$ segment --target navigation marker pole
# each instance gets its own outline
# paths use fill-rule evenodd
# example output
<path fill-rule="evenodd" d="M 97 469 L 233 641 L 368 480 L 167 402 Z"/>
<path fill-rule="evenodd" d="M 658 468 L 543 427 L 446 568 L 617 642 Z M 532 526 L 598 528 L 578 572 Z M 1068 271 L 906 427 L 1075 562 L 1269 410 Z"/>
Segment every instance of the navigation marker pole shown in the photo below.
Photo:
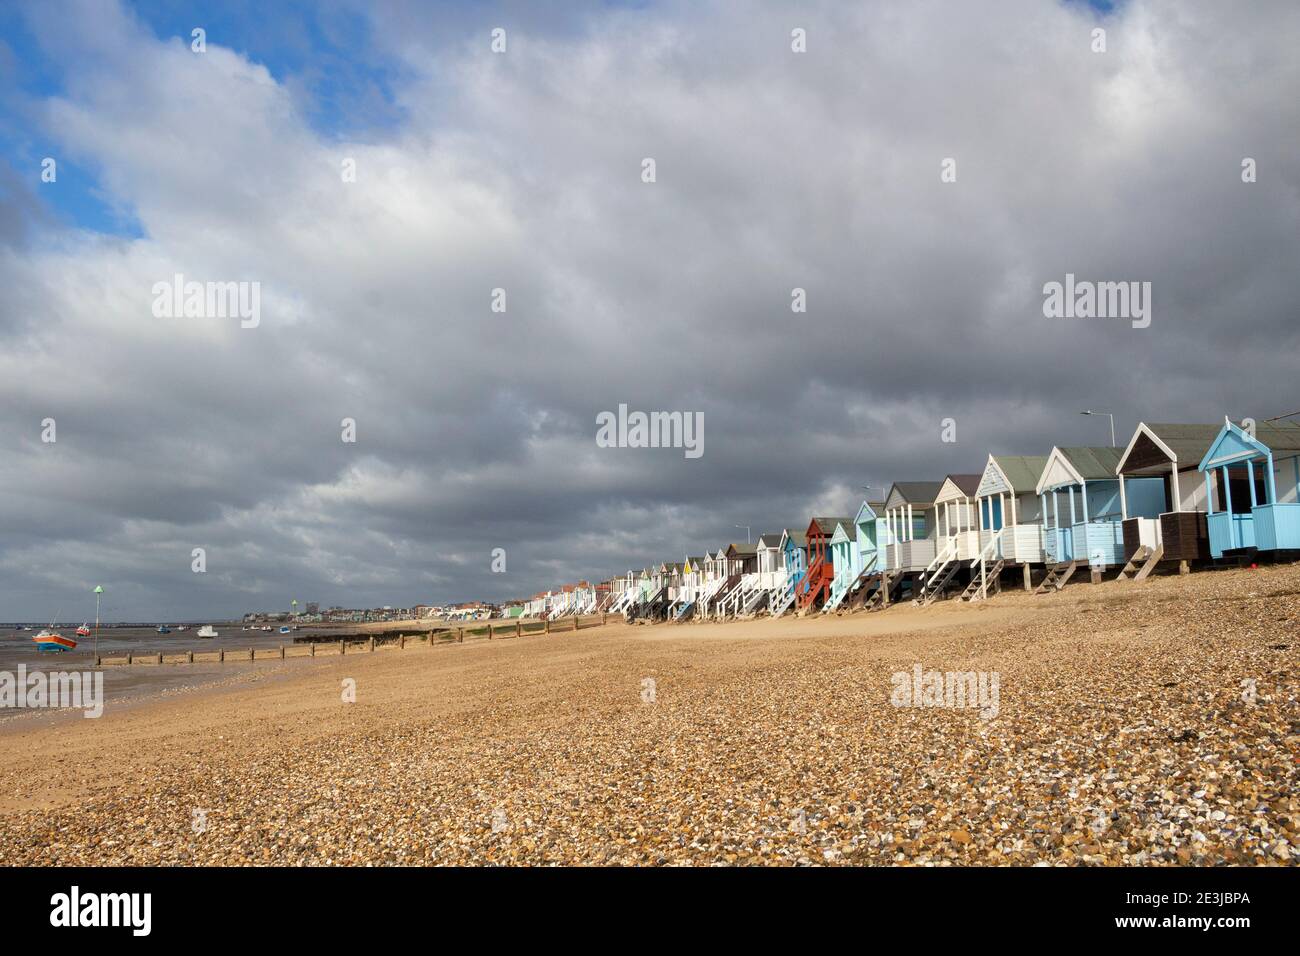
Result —
<path fill-rule="evenodd" d="M 101 596 L 104 590 L 101 586 L 96 586 L 94 592 L 96 596 L 96 620 L 94 636 L 94 653 L 98 661 L 97 645 L 99 622 L 100 624 L 100 602 Z"/>

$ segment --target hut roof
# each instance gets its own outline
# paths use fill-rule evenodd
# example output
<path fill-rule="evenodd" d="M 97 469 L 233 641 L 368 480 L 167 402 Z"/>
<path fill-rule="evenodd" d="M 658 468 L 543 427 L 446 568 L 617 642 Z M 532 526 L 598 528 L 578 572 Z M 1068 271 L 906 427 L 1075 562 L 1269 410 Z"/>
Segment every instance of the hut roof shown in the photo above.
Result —
<path fill-rule="evenodd" d="M 1123 451 L 1115 447 L 1061 447 L 1057 449 L 1084 480 L 1106 479 L 1116 477 L 1116 469 Z"/>
<path fill-rule="evenodd" d="M 993 460 L 1006 478 L 1013 492 L 1018 493 L 1034 490 L 1048 460 L 1048 456 L 1026 456 L 994 455 Z"/>
<path fill-rule="evenodd" d="M 892 498 L 896 493 L 905 503 L 916 504 L 932 504 L 937 496 L 942 486 L 942 482 L 936 481 L 903 481 L 894 483 L 891 487 L 888 497 Z"/>

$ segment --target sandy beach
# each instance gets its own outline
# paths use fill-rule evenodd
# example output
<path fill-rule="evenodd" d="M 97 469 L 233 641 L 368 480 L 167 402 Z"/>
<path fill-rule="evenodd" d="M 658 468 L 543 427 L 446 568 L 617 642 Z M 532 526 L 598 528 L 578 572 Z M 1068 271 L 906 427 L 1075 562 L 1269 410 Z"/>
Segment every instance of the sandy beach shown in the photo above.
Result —
<path fill-rule="evenodd" d="M 610 626 L 514 639 L 382 649 L 372 654 L 257 662 L 213 684 L 109 707 L 102 719 L 37 714 L 0 725 L 0 864 L 19 864 L 1193 864 L 1295 864 L 1300 835 L 1298 804 L 1300 565 L 1161 577 L 1138 584 L 1073 585 L 1047 598 L 1009 592 L 978 606 L 955 602 L 838 617 L 676 626 Z M 895 676 L 921 669 L 998 674 L 999 694 L 995 717 L 967 708 L 894 706 Z M 355 704 L 342 700 L 346 680 L 355 680 Z"/>

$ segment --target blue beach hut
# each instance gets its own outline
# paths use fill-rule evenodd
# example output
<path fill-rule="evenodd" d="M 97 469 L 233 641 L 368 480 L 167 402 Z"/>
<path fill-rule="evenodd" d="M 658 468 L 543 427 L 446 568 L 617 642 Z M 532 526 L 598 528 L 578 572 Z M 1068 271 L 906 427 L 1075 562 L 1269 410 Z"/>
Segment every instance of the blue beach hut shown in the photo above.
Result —
<path fill-rule="evenodd" d="M 1297 488 L 1300 484 L 1300 423 L 1260 423 L 1252 434 L 1225 419 L 1223 427 L 1200 463 L 1199 469 L 1205 476 L 1210 550 L 1213 557 L 1220 558 L 1225 552 L 1243 549 L 1275 551 L 1300 549 L 1300 502 L 1297 498 Z"/>
<path fill-rule="evenodd" d="M 1080 561 L 1095 567 L 1105 567 L 1123 563 L 1123 510 L 1116 471 L 1122 451 L 1111 447 L 1054 447 L 1038 481 L 1036 492 L 1039 496 L 1043 517 L 1043 543 L 1046 563 L 1051 564 Z M 1130 516 L 1156 518 L 1164 508 L 1164 490 L 1162 478 L 1133 478 L 1126 482 L 1127 511 Z"/>

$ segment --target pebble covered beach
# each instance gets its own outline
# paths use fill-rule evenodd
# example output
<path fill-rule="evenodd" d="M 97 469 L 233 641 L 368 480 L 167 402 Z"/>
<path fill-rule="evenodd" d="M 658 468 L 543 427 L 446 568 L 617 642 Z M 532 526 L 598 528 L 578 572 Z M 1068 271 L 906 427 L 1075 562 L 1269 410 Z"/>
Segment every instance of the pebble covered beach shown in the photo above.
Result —
<path fill-rule="evenodd" d="M 1157 577 L 1141 583 L 1074 584 L 1050 597 L 1009 592 L 976 606 L 950 600 L 929 608 L 895 607 L 882 613 L 693 625 L 609 626 L 543 635 L 258 664 L 218 686 L 107 708 L 103 718 L 8 720 L 0 731 L 0 864 L 330 865 L 435 864 L 1295 865 L 1300 848 L 1300 679 L 1300 565 Z M 965 707 L 896 705 L 896 675 L 927 671 L 997 674 L 996 715 Z"/>

